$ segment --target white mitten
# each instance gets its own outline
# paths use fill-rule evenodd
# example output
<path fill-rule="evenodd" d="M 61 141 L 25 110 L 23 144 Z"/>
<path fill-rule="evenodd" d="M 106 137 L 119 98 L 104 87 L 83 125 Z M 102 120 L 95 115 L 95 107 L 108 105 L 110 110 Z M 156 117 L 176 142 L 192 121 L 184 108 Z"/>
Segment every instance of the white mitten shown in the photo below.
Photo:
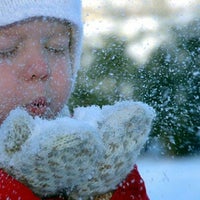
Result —
<path fill-rule="evenodd" d="M 79 196 L 84 198 L 96 194 L 100 194 L 115 189 L 115 186 L 123 180 L 132 168 L 137 156 L 146 140 L 151 127 L 152 120 L 155 115 L 153 109 L 145 104 L 138 102 L 127 101 L 116 104 L 112 106 L 105 106 L 101 109 L 96 106 L 85 108 L 79 108 L 75 110 L 74 119 L 67 117 L 61 117 L 55 120 L 43 120 L 39 118 L 34 119 L 23 110 L 17 109 L 11 113 L 0 128 L 0 168 L 4 169 L 19 180 L 27 185 L 36 193 L 42 196 L 45 194 L 50 195 L 58 192 L 64 190 L 70 193 L 76 200 Z"/>
<path fill-rule="evenodd" d="M 127 101 L 119 102 L 112 106 L 103 106 L 101 110 L 98 106 L 85 107 L 87 108 L 82 107 L 76 108 L 74 114 L 74 118 L 81 120 L 88 123 L 93 127 L 98 129 L 101 137 L 105 146 L 106 150 L 103 158 L 98 159 L 98 164 L 96 172 L 91 179 L 84 183 L 74 191 L 70 195 L 76 199 L 80 196 L 84 198 L 85 197 L 92 196 L 98 194 L 102 194 L 115 189 L 118 184 L 125 178 L 132 169 L 138 155 L 144 144 L 147 140 L 151 127 L 152 121 L 155 116 L 155 112 L 151 107 L 146 104 L 139 102 Z"/>
<path fill-rule="evenodd" d="M 47 195 L 53 195 L 61 191 L 69 192 L 78 186 L 82 185 L 83 182 L 87 182 L 89 178 L 96 174 L 95 170 L 97 169 L 96 164 L 97 159 L 101 158 L 104 148 L 100 138 L 95 129 L 83 121 L 72 119 L 68 117 L 61 117 L 54 120 L 49 120 L 41 119 L 37 117 L 34 119 L 23 109 L 18 108 L 11 112 L 0 128 L 0 168 L 2 168 L 20 181 L 28 186 L 37 194 L 41 196 Z"/>

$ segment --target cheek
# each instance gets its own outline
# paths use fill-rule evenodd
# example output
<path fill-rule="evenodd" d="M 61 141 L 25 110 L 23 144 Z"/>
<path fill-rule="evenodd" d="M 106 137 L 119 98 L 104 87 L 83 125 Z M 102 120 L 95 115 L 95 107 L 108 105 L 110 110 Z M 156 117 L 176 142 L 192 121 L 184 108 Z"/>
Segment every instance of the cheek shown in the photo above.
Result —
<path fill-rule="evenodd" d="M 57 66 L 56 66 L 52 72 L 52 77 L 51 81 L 52 85 L 52 92 L 54 92 L 54 97 L 58 104 L 62 104 L 66 102 L 70 94 L 71 90 L 71 80 L 72 76 L 71 69 L 69 66 L 68 62 L 65 62 L 61 60 L 61 61 L 56 63 Z"/>
<path fill-rule="evenodd" d="M 61 94 L 64 93 L 69 93 L 67 92 L 71 90 L 71 75 L 63 71 L 59 71 L 55 72 L 52 76 L 52 78 L 53 90 L 54 88 L 56 93 L 57 92 Z"/>
<path fill-rule="evenodd" d="M 0 123 L 10 111 L 11 110 L 16 107 L 19 103 L 21 97 L 20 96 L 22 95 L 17 94 L 17 81 L 14 75 L 13 77 L 11 72 L 4 71 L 6 70 L 1 70 L 0 73 L 4 75 L 0 78 Z"/>

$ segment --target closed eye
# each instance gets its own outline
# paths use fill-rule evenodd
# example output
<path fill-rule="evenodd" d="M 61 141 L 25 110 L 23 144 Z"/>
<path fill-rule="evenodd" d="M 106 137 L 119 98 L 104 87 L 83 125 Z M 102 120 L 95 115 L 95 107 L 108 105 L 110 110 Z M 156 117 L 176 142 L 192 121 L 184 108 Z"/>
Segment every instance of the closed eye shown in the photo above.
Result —
<path fill-rule="evenodd" d="M 51 53 L 55 54 L 56 55 L 64 55 L 66 52 L 66 48 L 64 47 L 47 47 L 46 45 L 45 50 L 46 50 Z"/>
<path fill-rule="evenodd" d="M 14 57 L 16 55 L 18 48 L 18 46 L 16 46 L 6 49 L 0 50 L 0 58 L 2 59 L 11 58 L 9 57 Z"/>

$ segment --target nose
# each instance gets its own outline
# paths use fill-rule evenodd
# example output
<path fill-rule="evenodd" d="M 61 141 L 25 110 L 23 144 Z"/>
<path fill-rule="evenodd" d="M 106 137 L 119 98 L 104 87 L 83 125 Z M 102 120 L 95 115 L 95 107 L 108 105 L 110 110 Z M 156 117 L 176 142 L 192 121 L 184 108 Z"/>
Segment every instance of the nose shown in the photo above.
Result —
<path fill-rule="evenodd" d="M 31 48 L 31 53 L 30 51 L 29 55 L 27 51 L 27 55 L 25 58 L 25 66 L 23 69 L 22 75 L 23 79 L 29 81 L 33 80 L 35 81 L 37 80 L 44 81 L 48 79 L 50 75 L 50 70 L 47 59 L 46 60 L 45 56 L 40 49 L 41 48 Z"/>
<path fill-rule="evenodd" d="M 42 59 L 38 59 L 30 65 L 29 66 L 24 74 L 24 79 L 27 80 L 39 80 L 44 81 L 48 79 L 50 75 L 50 70 L 47 63 Z"/>

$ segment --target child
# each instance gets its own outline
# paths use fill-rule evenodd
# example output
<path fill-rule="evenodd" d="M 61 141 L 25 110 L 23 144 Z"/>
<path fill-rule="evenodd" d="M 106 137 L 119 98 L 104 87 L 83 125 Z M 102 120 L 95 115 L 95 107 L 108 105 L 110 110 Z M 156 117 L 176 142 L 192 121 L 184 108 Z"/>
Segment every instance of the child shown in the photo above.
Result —
<path fill-rule="evenodd" d="M 1 125 L 10 112 L 17 107 L 22 107 L 26 109 L 30 115 L 50 119 L 55 118 L 63 108 L 69 97 L 74 86 L 74 83 L 79 65 L 81 50 L 82 31 L 81 10 L 81 4 L 80 0 L 2 0 L 0 11 L 0 72 L 1 76 L 0 81 L 0 123 Z M 148 200 L 144 183 L 135 166 L 124 182 L 119 185 L 116 191 L 111 191 L 107 194 L 94 197 L 96 199 L 127 200 L 131 199 L 142 200 Z M 3 200 L 9 199 L 14 200 L 38 200 L 42 198 L 33 193 L 26 185 L 26 183 L 21 183 L 13 177 L 12 177 L 4 170 L 0 170 L 0 199 Z M 58 196 L 50 199 L 67 199 L 67 197 L 59 197 L 59 193 Z"/>

